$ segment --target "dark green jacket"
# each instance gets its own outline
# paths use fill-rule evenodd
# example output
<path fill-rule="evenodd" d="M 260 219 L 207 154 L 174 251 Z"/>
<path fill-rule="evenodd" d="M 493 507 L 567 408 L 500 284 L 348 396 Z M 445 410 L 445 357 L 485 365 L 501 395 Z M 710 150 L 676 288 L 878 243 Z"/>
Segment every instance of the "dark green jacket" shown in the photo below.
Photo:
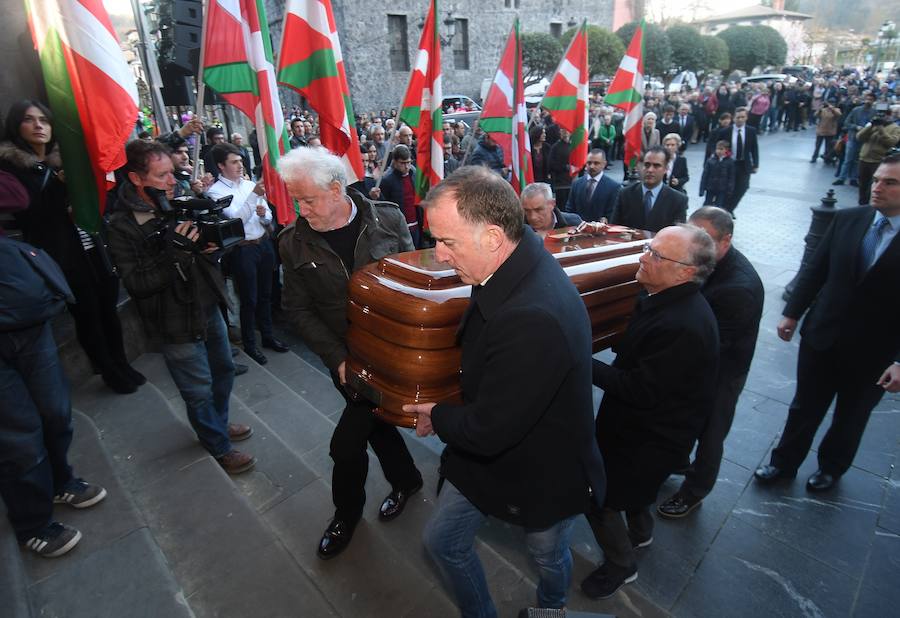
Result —
<path fill-rule="evenodd" d="M 318 355 L 329 369 L 335 371 L 348 355 L 345 339 L 348 327 L 347 316 L 348 285 L 350 276 L 340 258 L 321 235 L 310 227 L 306 220 L 298 218 L 294 224 L 284 229 L 279 236 L 279 250 L 283 264 L 284 284 L 282 295 L 282 308 L 290 323 L 311 350 Z M 384 202 L 374 202 L 351 190 L 349 195 L 357 207 L 361 225 L 354 256 L 354 271 L 391 254 L 415 250 L 403 215 L 396 205 Z"/>
<path fill-rule="evenodd" d="M 135 302 L 148 337 L 158 343 L 175 344 L 206 340 L 207 311 L 218 310 L 217 303 L 227 302 L 224 280 L 218 268 L 216 254 L 208 255 L 177 250 L 156 232 L 161 221 L 153 216 L 154 208 L 141 200 L 132 184 L 126 181 L 120 187 L 118 194 L 119 210 L 111 216 L 108 234 L 109 251 L 127 291 Z"/>

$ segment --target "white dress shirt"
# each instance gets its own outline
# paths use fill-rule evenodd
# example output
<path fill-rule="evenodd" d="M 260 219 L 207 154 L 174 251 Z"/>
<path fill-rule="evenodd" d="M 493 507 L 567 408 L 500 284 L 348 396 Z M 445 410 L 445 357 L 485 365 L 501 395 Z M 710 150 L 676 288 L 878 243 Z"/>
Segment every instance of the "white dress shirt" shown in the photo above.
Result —
<path fill-rule="evenodd" d="M 238 181 L 232 181 L 220 175 L 218 180 L 208 189 L 207 194 L 215 199 L 229 195 L 233 196 L 232 203 L 222 211 L 228 218 L 239 218 L 243 221 L 245 237 L 246 240 L 257 240 L 266 234 L 266 227 L 272 223 L 272 216 L 264 197 L 254 193 L 255 183 L 243 178 Z M 266 206 L 265 216 L 256 215 L 256 204 L 262 204 Z"/>

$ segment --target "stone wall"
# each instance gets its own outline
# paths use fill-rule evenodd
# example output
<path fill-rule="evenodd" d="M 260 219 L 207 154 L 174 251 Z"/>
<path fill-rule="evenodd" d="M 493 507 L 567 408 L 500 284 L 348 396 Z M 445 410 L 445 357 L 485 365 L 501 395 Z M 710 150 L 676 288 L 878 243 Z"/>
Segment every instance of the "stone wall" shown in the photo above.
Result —
<path fill-rule="evenodd" d="M 452 47 L 442 47 L 443 89 L 445 94 L 456 93 L 468 95 L 479 101 L 482 80 L 493 77 L 502 48 L 516 15 L 520 16 L 522 32 L 552 32 L 552 23 L 563 32 L 586 17 L 589 23 L 610 29 L 613 17 L 613 0 L 458 0 L 439 4 L 439 22 L 443 21 L 451 10 L 454 18 L 468 20 L 469 44 L 469 70 L 455 70 Z M 409 70 L 390 70 L 388 15 L 406 15 L 409 58 L 412 64 L 421 32 L 418 27 L 428 8 L 426 0 L 368 0 L 345 0 L 332 3 L 345 61 L 354 109 L 358 112 L 396 107 L 400 104 L 409 76 Z M 265 0 L 276 51 L 280 47 L 284 0 Z M 285 104 L 289 109 L 293 96 L 284 96 Z"/>

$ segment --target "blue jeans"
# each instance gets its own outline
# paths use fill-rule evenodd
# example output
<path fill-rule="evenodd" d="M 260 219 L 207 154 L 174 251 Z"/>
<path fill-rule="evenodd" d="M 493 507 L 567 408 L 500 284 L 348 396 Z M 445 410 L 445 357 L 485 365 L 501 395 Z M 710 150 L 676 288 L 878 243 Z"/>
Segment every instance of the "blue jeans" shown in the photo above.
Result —
<path fill-rule="evenodd" d="M 852 137 L 847 140 L 845 151 L 844 160 L 839 172 L 838 178 L 844 180 L 850 179 L 853 180 L 858 180 L 858 163 L 860 147 L 858 141 Z"/>
<path fill-rule="evenodd" d="M 72 440 L 71 404 L 69 384 L 61 365 L 49 321 L 40 325 L 17 331 L 0 333 L 0 493 L 7 508 L 9 518 L 18 539 L 23 542 L 51 523 L 54 497 L 72 478 L 72 470 L 66 457 Z"/>
<path fill-rule="evenodd" d="M 232 449 L 227 429 L 229 408 L 229 399 L 234 379 L 234 367 L 226 327 L 220 311 L 215 305 L 207 309 L 207 324 L 206 341 L 178 344 L 164 344 L 163 353 L 167 367 L 185 402 L 189 421 L 202 445 L 215 457 L 223 456 Z"/>
<path fill-rule="evenodd" d="M 445 582 L 453 592 L 463 618 L 496 618 L 497 612 L 490 596 L 482 565 L 474 549 L 475 535 L 487 516 L 470 503 L 451 482 L 445 482 L 436 508 L 423 533 L 423 540 L 427 550 L 438 566 Z M 525 528 L 527 549 L 537 564 L 540 576 L 537 592 L 539 606 L 547 608 L 561 608 L 565 606 L 572 570 L 572 557 L 568 546 L 575 520 L 573 515 L 544 530 Z"/>

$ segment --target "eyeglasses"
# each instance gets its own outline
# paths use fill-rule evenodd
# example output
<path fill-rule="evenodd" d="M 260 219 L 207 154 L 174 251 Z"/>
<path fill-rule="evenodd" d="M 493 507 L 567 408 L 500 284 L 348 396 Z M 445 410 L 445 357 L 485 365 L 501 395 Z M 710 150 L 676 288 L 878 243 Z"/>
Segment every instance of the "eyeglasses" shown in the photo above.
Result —
<path fill-rule="evenodd" d="M 643 253 L 649 253 L 653 259 L 657 262 L 661 260 L 673 262 L 681 265 L 691 267 L 695 265 L 691 263 L 687 263 L 672 259 L 664 256 L 654 249 L 648 243 L 642 246 Z"/>

